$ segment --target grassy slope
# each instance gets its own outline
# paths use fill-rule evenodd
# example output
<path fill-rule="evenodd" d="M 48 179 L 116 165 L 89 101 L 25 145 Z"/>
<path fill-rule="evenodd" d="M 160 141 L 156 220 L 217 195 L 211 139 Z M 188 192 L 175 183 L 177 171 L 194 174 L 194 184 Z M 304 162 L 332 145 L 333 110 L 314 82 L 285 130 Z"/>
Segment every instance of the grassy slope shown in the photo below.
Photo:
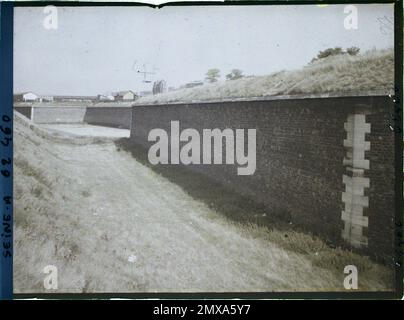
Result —
<path fill-rule="evenodd" d="M 141 98 L 134 104 L 143 104 L 177 102 L 188 102 L 202 100 L 216 100 L 234 98 L 242 98 L 302 94 L 346 94 L 371 91 L 390 93 L 394 86 L 394 55 L 393 50 L 384 50 L 382 51 L 370 51 L 357 56 L 344 55 L 331 57 L 314 62 L 300 70 L 292 71 L 282 71 L 265 76 L 248 77 L 232 81 L 219 82 L 214 84 L 208 84 L 198 87 L 174 91 L 158 95 Z"/>

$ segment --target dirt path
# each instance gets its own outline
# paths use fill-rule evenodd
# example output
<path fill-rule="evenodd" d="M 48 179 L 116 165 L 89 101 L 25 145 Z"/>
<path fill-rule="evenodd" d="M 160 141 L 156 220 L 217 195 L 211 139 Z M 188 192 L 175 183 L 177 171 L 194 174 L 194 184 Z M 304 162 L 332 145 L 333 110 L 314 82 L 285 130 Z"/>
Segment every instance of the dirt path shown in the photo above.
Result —
<path fill-rule="evenodd" d="M 53 131 L 69 133 L 73 135 L 78 135 L 90 137 L 105 137 L 120 138 L 129 137 L 131 131 L 127 129 L 123 129 L 107 127 L 98 126 L 85 124 L 45 124 L 40 126 L 51 132 Z"/>
<path fill-rule="evenodd" d="M 281 291 L 342 290 L 343 272 L 338 274 L 313 260 L 311 256 L 284 249 L 281 245 L 268 241 L 264 234 L 265 230 L 231 223 L 201 202 L 195 200 L 179 187 L 138 162 L 126 151 L 118 150 L 113 142 L 106 140 L 95 143 L 77 144 L 58 142 L 36 135 L 27 127 L 15 124 L 15 292 L 48 292 L 43 287 L 43 268 L 47 265 L 58 266 L 58 292 L 136 292 Z M 363 282 L 367 288 L 378 289 L 386 285 L 378 275 L 385 270 L 379 265 L 369 265 L 368 278 Z M 313 254 L 328 254 L 328 249 Z"/>

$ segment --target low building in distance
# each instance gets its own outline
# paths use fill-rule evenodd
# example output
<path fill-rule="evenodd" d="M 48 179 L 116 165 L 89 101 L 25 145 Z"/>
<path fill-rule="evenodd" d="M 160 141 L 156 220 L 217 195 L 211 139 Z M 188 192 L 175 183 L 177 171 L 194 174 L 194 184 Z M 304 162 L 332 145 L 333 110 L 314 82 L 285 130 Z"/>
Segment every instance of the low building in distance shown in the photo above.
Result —
<path fill-rule="evenodd" d="M 52 96 L 41 96 L 40 99 L 41 102 L 52 102 L 54 101 L 54 97 Z"/>
<path fill-rule="evenodd" d="M 153 94 L 153 92 L 151 91 L 142 91 L 138 92 L 139 97 L 143 97 L 148 96 Z"/>
<path fill-rule="evenodd" d="M 189 88 L 198 87 L 196 86 L 201 86 L 205 83 L 202 81 L 193 81 L 188 83 L 187 83 L 181 86 L 180 85 L 180 89 Z"/>
<path fill-rule="evenodd" d="M 115 101 L 131 101 L 135 100 L 136 96 L 136 94 L 130 90 L 126 90 L 128 91 L 122 91 L 115 93 L 114 97 Z"/>
<path fill-rule="evenodd" d="M 40 101 L 40 96 L 32 92 L 25 92 L 27 93 L 22 93 L 14 94 L 14 96 L 13 98 L 15 102 L 35 102 Z"/>
<path fill-rule="evenodd" d="M 99 95 L 97 96 L 97 100 L 102 101 L 114 101 L 115 99 L 116 98 L 112 95 L 110 94 L 108 95 Z"/>

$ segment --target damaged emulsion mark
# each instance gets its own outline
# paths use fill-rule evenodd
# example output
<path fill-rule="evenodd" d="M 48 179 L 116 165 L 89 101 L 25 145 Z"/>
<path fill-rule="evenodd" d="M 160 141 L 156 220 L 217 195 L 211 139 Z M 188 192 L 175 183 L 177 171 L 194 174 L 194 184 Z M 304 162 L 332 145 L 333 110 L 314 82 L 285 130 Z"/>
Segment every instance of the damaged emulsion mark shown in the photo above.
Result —
<path fill-rule="evenodd" d="M 2 256 L 5 258 L 12 258 L 12 217 L 10 212 L 12 203 L 12 197 L 9 195 L 5 195 L 3 198 L 3 207 L 5 211 L 1 213 L 2 219 L 2 229 L 1 233 L 2 245 Z M 10 148 L 12 139 L 11 137 L 12 131 L 8 124 L 11 124 L 11 119 L 8 115 L 3 115 L 1 121 L 6 126 L 0 125 L 0 131 L 3 136 L 2 140 L 0 142 L 3 148 Z M 11 171 L 12 161 L 10 157 L 2 157 L 1 162 L 1 168 L 0 172 L 3 179 L 11 179 Z"/>
<path fill-rule="evenodd" d="M 344 206 L 341 217 L 344 222 L 344 228 L 342 232 L 342 238 L 357 248 L 368 246 L 368 238 L 363 234 L 364 228 L 369 227 L 369 221 L 368 217 L 364 215 L 364 209 L 369 208 L 369 197 L 365 195 L 365 189 L 370 188 L 370 180 L 366 175 L 366 171 L 370 169 L 369 161 L 365 156 L 365 152 L 370 150 L 370 142 L 366 140 L 366 134 L 370 134 L 371 128 L 370 123 L 366 123 L 366 114 L 349 114 L 347 120 L 344 126 L 347 136 L 343 143 L 346 150 L 346 154 L 343 160 L 343 164 L 346 168 L 346 172 L 343 176 L 343 182 L 345 185 L 345 190 L 342 194 L 342 199 Z"/>
<path fill-rule="evenodd" d="M 401 121 L 400 121 L 402 116 L 401 111 L 401 107 L 399 98 L 398 93 L 399 90 L 396 87 L 394 97 L 391 95 L 388 96 L 393 100 L 394 104 L 394 113 L 392 113 L 390 117 L 390 121 L 388 125 L 391 131 L 395 132 L 400 134 L 402 131 L 401 125 Z"/>
<path fill-rule="evenodd" d="M 394 113 L 390 117 L 390 121 L 388 125 L 389 129 L 396 134 L 400 135 L 399 139 L 401 142 L 402 138 L 402 131 L 403 133 L 402 124 L 402 114 L 400 96 L 400 90 L 396 87 L 394 96 L 390 95 L 388 96 L 394 101 Z M 396 218 L 395 223 L 395 229 L 396 229 L 395 233 L 396 237 L 395 242 L 395 254 L 398 259 L 395 259 L 395 263 L 396 267 L 400 268 L 402 264 L 402 257 L 404 252 L 403 245 L 404 244 L 403 237 L 403 223 L 400 218 Z"/>

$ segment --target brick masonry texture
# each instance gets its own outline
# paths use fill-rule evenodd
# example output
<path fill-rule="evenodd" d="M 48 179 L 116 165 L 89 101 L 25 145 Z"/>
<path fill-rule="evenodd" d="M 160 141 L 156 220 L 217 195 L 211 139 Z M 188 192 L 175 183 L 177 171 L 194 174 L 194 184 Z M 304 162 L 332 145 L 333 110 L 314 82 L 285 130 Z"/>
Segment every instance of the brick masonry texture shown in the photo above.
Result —
<path fill-rule="evenodd" d="M 30 107 L 14 107 L 14 109 L 29 119 L 31 119 L 31 112 L 32 108 Z"/>
<path fill-rule="evenodd" d="M 130 129 L 131 121 L 131 115 L 132 111 L 130 107 L 87 107 L 86 112 L 84 118 L 84 122 L 89 124 L 110 126 L 113 127 L 117 127 L 126 129 Z"/>
<path fill-rule="evenodd" d="M 54 107 L 32 107 L 32 111 L 31 118 L 35 123 L 49 124 L 56 123 L 82 123 L 86 112 L 86 107 Z"/>
<path fill-rule="evenodd" d="M 170 121 L 180 121 L 180 129 L 193 128 L 202 133 L 202 129 L 257 129 L 257 167 L 253 176 L 237 176 L 237 165 L 187 165 L 189 169 L 203 174 L 221 183 L 236 192 L 249 197 L 267 208 L 267 215 L 271 215 L 290 222 L 294 225 L 330 241 L 336 245 L 352 246 L 341 237 L 345 225 L 341 215 L 345 207 L 341 195 L 346 191 L 343 177 L 347 172 L 343 162 L 347 152 L 343 145 L 347 135 L 344 125 L 351 114 L 366 114 L 366 123 L 371 124 L 371 132 L 366 134 L 366 141 L 370 141 L 370 150 L 365 152 L 365 159 L 369 160 L 370 168 L 364 172 L 370 183 L 364 192 L 369 200 L 369 206 L 363 209 L 363 216 L 368 217 L 368 227 L 363 227 L 363 234 L 369 239 L 366 247 L 359 249 L 379 259 L 389 260 L 394 256 L 395 174 L 394 143 L 394 134 L 389 128 L 393 106 L 392 99 L 384 96 L 365 96 L 361 97 L 318 98 L 256 101 L 133 106 L 130 141 L 144 147 L 145 153 L 154 142 L 148 142 L 148 134 L 152 129 L 160 128 L 170 132 Z"/>

